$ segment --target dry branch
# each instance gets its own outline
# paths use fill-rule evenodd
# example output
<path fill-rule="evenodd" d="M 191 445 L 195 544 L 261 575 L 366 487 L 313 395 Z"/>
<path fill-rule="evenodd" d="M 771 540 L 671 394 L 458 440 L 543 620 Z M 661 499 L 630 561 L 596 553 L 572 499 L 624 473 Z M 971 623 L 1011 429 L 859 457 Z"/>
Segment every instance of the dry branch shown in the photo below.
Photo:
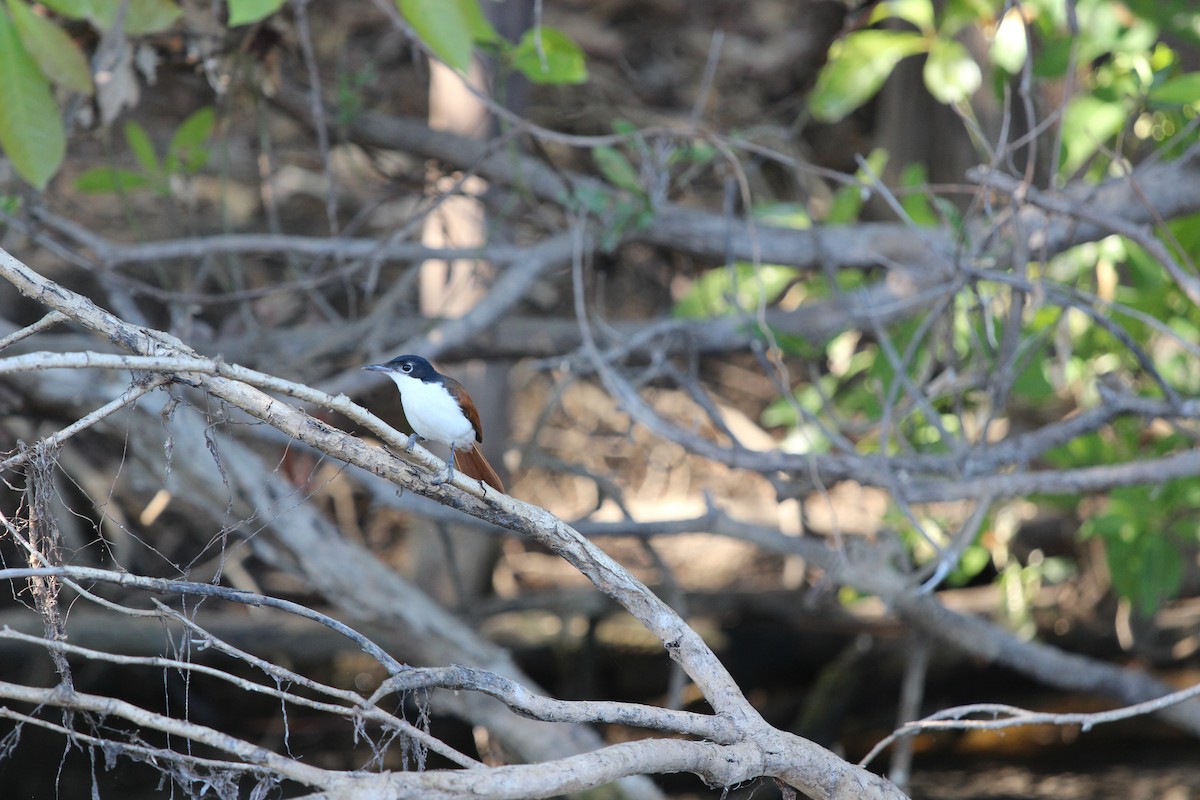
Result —
<path fill-rule="evenodd" d="M 657 769 L 693 771 L 720 786 L 764 775 L 776 776 L 817 798 L 902 797 L 890 783 L 850 765 L 815 744 L 771 728 L 748 703 L 734 681 L 698 634 L 611 558 L 558 519 L 543 510 L 476 485 L 461 476 L 452 484 L 435 482 L 433 474 L 320 421 L 241 382 L 217 375 L 180 371 L 175 378 L 266 423 L 340 461 L 347 462 L 440 502 L 525 535 L 558 553 L 647 627 L 689 674 L 714 709 L 713 724 L 725 733 L 722 744 L 648 742 L 617 746 L 527 768 L 508 767 L 466 777 L 443 773 L 387 775 L 363 779 L 377 788 L 385 780 L 391 793 L 419 792 L 426 797 L 461 791 L 470 783 L 476 791 L 498 797 L 547 796 L 645 772 L 654 763 Z M 395 613 L 395 599 L 384 586 L 402 590 L 393 573 L 339 543 L 337 535 L 313 523 L 291 541 L 290 556 L 306 564 L 302 569 L 324 594 L 341 603 L 347 596 L 368 604 L 360 614 Z M 100 309 L 89 300 L 45 279 L 0 249 L 0 273 L 29 298 L 65 315 L 137 356 L 191 359 L 197 355 L 176 339 L 156 330 L 135 327 Z M 348 787 L 314 779 L 309 785 L 328 791 L 345 791 Z M 231 475 L 251 465 L 237 458 L 225 464 Z M 270 483 L 272 475 L 260 466 L 256 471 Z M 260 496 L 258 503 L 280 495 L 277 491 Z M 237 482 L 247 486 L 250 476 L 240 474 Z M 287 528 L 296 528 L 296 519 L 291 515 Z M 321 405 L 338 404 L 333 397 Z M 451 617 L 440 624 L 456 625 Z"/>

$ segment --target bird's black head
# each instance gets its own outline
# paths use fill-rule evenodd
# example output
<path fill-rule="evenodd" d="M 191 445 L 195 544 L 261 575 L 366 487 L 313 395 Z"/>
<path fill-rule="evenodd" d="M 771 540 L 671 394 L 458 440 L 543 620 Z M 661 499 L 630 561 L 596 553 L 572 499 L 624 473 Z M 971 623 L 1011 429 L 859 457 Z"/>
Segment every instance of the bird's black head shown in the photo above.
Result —
<path fill-rule="evenodd" d="M 428 382 L 436 380 L 438 374 L 429 361 L 422 357 L 414 355 L 401 355 L 383 364 L 371 365 L 364 366 L 363 369 L 388 373 L 397 373 L 409 376 L 415 379 Z"/>

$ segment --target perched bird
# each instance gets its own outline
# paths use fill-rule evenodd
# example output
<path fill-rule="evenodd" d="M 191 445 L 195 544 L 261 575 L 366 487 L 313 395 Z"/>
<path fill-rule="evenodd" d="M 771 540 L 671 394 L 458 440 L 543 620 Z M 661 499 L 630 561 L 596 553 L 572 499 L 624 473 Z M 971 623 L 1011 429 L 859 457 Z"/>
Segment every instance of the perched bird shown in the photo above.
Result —
<path fill-rule="evenodd" d="M 483 438 L 479 414 L 473 401 L 459 382 L 437 372 L 426 358 L 414 355 L 402 355 L 383 364 L 367 365 L 363 369 L 385 373 L 392 379 L 399 390 L 405 415 L 414 431 L 407 445 L 410 449 L 418 438 L 450 445 L 451 455 L 443 481 L 451 478 L 455 467 L 468 476 L 483 482 L 504 493 L 503 483 L 478 446 Z"/>

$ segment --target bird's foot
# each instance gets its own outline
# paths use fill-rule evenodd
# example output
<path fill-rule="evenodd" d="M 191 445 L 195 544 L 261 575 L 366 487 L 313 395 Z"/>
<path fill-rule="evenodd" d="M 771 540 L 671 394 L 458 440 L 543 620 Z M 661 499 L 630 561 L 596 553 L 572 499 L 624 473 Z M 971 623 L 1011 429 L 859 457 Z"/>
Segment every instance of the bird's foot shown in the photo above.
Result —
<path fill-rule="evenodd" d="M 438 486 L 452 481 L 454 476 L 454 469 L 452 461 L 447 461 L 445 469 L 441 470 L 435 475 L 431 481 L 433 485 Z"/>
<path fill-rule="evenodd" d="M 416 444 L 419 437 L 416 433 L 412 433 L 414 434 L 410 434 L 404 447 L 405 451 L 411 453 Z"/>

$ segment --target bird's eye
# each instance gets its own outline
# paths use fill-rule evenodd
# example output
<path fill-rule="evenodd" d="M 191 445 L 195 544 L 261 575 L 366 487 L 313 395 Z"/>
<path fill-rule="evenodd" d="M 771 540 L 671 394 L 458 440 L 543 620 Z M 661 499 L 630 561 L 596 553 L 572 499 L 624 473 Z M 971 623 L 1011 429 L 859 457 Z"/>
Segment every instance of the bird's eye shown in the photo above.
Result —
<path fill-rule="evenodd" d="M 402 372 L 406 373 L 410 373 L 413 369 L 413 365 L 409 363 L 405 363 L 401 368 Z"/>

